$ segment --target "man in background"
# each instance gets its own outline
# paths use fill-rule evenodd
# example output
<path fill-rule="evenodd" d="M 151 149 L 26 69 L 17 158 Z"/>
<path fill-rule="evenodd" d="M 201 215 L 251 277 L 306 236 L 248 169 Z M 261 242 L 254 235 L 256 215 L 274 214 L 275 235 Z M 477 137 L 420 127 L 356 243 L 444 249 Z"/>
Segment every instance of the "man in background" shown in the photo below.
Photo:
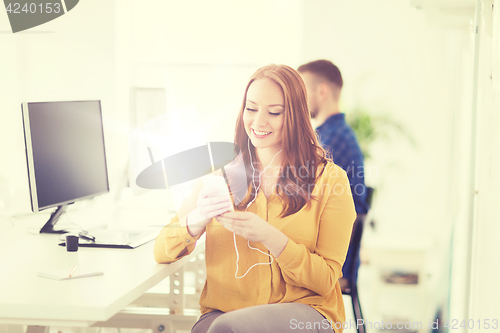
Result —
<path fill-rule="evenodd" d="M 330 153 L 334 163 L 341 167 L 348 175 L 356 211 L 358 215 L 367 213 L 369 208 L 366 199 L 366 190 L 364 178 L 363 156 L 354 133 L 345 120 L 345 115 L 339 110 L 339 102 L 343 81 L 340 71 L 333 63 L 327 60 L 318 60 L 299 66 L 298 71 L 304 80 L 307 90 L 308 106 L 312 117 L 316 123 L 316 131 L 323 146 Z M 346 288 L 349 277 L 351 259 L 351 245 L 349 249 L 343 269 L 343 277 L 339 280 L 342 290 Z M 359 268 L 359 255 L 355 262 Z"/>

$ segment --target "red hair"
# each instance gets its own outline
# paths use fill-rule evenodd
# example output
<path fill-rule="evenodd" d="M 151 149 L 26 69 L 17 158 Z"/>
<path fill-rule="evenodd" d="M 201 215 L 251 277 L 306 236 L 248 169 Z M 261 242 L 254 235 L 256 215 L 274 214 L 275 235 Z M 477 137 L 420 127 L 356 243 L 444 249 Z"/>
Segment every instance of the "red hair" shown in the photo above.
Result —
<path fill-rule="evenodd" d="M 282 133 L 282 170 L 277 185 L 278 189 L 277 193 L 284 206 L 280 217 L 285 217 L 297 212 L 305 206 L 309 207 L 313 198 L 311 193 L 319 175 L 315 170 L 322 170 L 329 160 L 326 156 L 325 151 L 320 145 L 310 122 L 310 114 L 307 107 L 306 88 L 301 76 L 290 66 L 272 64 L 258 69 L 252 76 L 246 87 L 242 105 L 236 122 L 235 143 L 241 150 L 247 177 L 247 184 L 252 184 L 253 171 L 250 166 L 250 152 L 255 161 L 255 150 L 253 145 L 248 145 L 249 138 L 245 130 L 243 119 L 248 89 L 255 80 L 266 78 L 276 83 L 281 87 L 284 98 L 284 119 Z M 252 187 L 252 191 L 245 197 L 235 201 L 237 209 L 245 209 L 246 205 L 254 199 L 256 195 L 255 188 Z M 259 186 L 257 178 L 255 186 Z"/>

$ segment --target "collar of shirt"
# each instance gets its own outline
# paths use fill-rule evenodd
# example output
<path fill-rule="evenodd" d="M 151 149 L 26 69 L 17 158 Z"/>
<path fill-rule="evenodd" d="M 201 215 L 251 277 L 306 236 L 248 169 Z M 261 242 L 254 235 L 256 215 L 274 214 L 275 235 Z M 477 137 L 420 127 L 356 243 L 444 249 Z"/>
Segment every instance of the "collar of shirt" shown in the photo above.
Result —
<path fill-rule="evenodd" d="M 331 116 L 321 125 L 317 127 L 317 130 L 320 131 L 325 128 L 328 128 L 335 124 L 345 123 L 345 114 L 343 113 L 338 113 Z"/>

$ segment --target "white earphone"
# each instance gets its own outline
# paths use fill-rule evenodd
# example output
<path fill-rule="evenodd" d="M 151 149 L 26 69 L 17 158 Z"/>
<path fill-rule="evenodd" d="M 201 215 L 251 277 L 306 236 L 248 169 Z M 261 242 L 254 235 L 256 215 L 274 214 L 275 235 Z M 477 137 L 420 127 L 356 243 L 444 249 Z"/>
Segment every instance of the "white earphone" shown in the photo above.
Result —
<path fill-rule="evenodd" d="M 248 150 L 250 157 L 250 164 L 253 170 L 252 176 L 252 180 L 253 188 L 255 188 L 255 196 L 250 203 L 246 206 L 245 211 L 246 212 L 248 208 L 256 199 L 259 190 L 261 185 L 261 176 L 272 164 L 277 155 L 283 151 L 281 150 L 275 154 L 269 165 L 259 174 L 259 183 L 258 187 L 256 187 L 254 174 L 256 170 L 253 166 L 252 155 L 250 148 L 250 140 L 248 137 Z M 246 271 L 244 275 L 238 277 L 237 275 L 239 267 L 238 263 L 239 261 L 239 254 L 236 242 L 236 236 L 233 232 L 233 237 L 236 254 L 236 267 L 235 278 L 241 278 L 245 277 L 250 270 L 254 267 L 258 265 L 271 265 L 274 260 L 272 256 L 265 252 L 257 248 L 251 247 L 249 239 L 247 242 L 249 248 L 256 250 L 270 257 L 271 261 L 268 263 L 257 263 L 253 265 Z"/>

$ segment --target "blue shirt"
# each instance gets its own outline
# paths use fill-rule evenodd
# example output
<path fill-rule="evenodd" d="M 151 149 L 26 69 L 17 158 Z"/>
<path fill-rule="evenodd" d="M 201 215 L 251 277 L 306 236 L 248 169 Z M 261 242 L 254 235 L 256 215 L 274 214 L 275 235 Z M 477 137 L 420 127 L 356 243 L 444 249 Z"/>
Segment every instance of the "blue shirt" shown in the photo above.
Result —
<path fill-rule="evenodd" d="M 366 190 L 364 178 L 364 173 L 363 156 L 356 138 L 354 132 L 346 122 L 344 113 L 340 113 L 331 116 L 320 126 L 316 130 L 322 145 L 325 150 L 330 153 L 334 163 L 342 168 L 347 174 L 350 184 L 356 211 L 359 214 L 366 214 L 369 208 L 366 202 Z"/>

